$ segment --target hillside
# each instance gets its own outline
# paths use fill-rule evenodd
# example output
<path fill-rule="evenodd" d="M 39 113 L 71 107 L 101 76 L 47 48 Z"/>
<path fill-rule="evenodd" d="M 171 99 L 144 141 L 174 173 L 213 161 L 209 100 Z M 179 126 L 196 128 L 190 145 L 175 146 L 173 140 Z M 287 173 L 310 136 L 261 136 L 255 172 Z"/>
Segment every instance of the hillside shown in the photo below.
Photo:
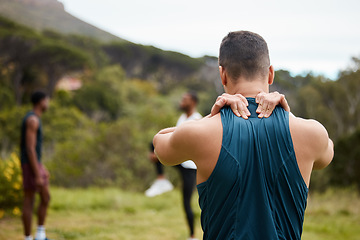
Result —
<path fill-rule="evenodd" d="M 63 4 L 55 0 L 0 0 L 0 15 L 22 24 L 40 31 L 47 29 L 51 29 L 64 34 L 78 34 L 95 38 L 97 40 L 106 42 L 123 40 L 122 39 L 87 23 L 73 16 L 65 11 Z"/>
<path fill-rule="evenodd" d="M 195 90 L 214 88 L 215 85 L 216 92 L 214 96 L 222 92 L 221 84 L 218 84 L 217 63 L 217 59 L 213 57 L 193 58 L 177 52 L 167 51 L 150 46 L 145 46 L 127 41 L 123 40 L 78 19 L 65 11 L 63 4 L 56 0 L 0 0 L 0 15 L 15 22 L 36 30 L 41 32 L 45 32 L 49 29 L 61 34 L 52 34 L 51 38 L 67 41 L 66 36 L 70 34 L 74 34 L 81 38 L 88 37 L 82 41 L 88 42 L 92 42 L 92 39 L 99 41 L 102 46 L 96 50 L 100 54 L 106 54 L 111 64 L 118 64 L 122 66 L 129 78 L 138 78 L 149 81 L 154 82 L 162 92 L 167 92 L 176 86 L 182 85 Z M 92 46 L 87 46 L 86 51 L 95 51 Z"/>

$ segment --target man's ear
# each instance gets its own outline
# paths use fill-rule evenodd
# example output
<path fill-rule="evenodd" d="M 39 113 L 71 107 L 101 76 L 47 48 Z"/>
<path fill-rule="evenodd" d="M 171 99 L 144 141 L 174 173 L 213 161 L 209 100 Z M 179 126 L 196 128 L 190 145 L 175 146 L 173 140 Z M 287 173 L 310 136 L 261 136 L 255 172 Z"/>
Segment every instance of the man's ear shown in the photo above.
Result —
<path fill-rule="evenodd" d="M 271 85 L 272 85 L 274 80 L 275 74 L 274 68 L 271 64 L 269 68 L 268 79 L 268 84 Z"/>
<path fill-rule="evenodd" d="M 222 83 L 222 85 L 224 86 L 228 85 L 227 84 L 228 79 L 227 81 L 227 75 L 225 70 L 224 67 L 220 66 L 219 67 L 220 76 Z"/>

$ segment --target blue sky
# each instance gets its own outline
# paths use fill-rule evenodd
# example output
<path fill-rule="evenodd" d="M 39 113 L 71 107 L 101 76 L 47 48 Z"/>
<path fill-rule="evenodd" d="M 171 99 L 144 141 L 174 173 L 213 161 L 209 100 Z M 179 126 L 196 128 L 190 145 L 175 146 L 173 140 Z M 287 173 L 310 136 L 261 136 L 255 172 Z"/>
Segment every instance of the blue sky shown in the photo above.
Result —
<path fill-rule="evenodd" d="M 77 17 L 122 38 L 137 43 L 155 46 L 167 50 L 177 51 L 195 57 L 206 55 L 218 56 L 218 50 L 221 40 L 229 31 L 240 30 L 248 30 L 258 33 L 263 36 L 269 45 L 271 61 L 276 69 L 285 69 L 290 71 L 294 74 L 300 74 L 309 71 L 335 79 L 339 71 L 345 69 L 351 62 L 351 56 L 360 56 L 360 31 L 358 25 L 360 21 L 360 0 L 305 0 L 301 1 L 283 0 L 264 0 L 244 1 L 224 0 L 220 1 L 204 0 L 185 0 L 179 1 L 157 0 L 148 1 L 142 0 L 123 1 L 119 0 L 58 0 L 64 4 L 67 11 Z"/>

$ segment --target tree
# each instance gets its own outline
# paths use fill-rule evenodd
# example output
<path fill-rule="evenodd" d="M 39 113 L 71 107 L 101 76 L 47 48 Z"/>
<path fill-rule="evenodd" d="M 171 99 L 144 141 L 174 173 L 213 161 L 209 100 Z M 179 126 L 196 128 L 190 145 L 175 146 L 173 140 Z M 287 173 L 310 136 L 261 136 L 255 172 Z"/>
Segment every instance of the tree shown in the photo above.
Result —
<path fill-rule="evenodd" d="M 52 96 L 57 83 L 60 78 L 68 73 L 73 72 L 84 71 L 87 67 L 91 67 L 92 65 L 91 61 L 87 55 L 82 51 L 74 47 L 66 45 L 60 42 L 50 41 L 43 41 L 34 48 L 32 52 L 34 59 L 35 64 L 39 66 L 46 73 L 48 82 L 47 87 L 48 93 Z"/>
<path fill-rule="evenodd" d="M 123 90 L 123 83 L 125 76 L 125 74 L 121 67 L 117 66 L 110 66 L 112 67 L 107 67 L 99 71 L 91 78 L 87 80 L 82 88 L 77 91 L 74 97 L 74 102 L 76 106 L 77 106 L 90 117 L 94 120 L 97 121 L 113 120 L 119 117 L 122 112 L 124 103 L 123 98 L 124 95 Z"/>
<path fill-rule="evenodd" d="M 335 143 L 335 154 L 333 162 L 330 167 L 331 173 L 331 183 L 335 185 L 344 186 L 357 185 L 360 191 L 360 148 L 358 147 L 360 144 L 360 128 L 358 128 L 353 134 L 343 137 Z"/>
<path fill-rule="evenodd" d="M 0 62 L 3 67 L 8 69 L 12 76 L 12 86 L 15 93 L 15 100 L 18 105 L 22 103 L 22 98 L 24 91 L 24 75 L 25 71 L 29 68 L 33 61 L 32 52 L 33 47 L 40 41 L 39 37 L 31 31 L 25 30 L 20 29 L 20 31 L 4 30 L 0 31 Z"/>

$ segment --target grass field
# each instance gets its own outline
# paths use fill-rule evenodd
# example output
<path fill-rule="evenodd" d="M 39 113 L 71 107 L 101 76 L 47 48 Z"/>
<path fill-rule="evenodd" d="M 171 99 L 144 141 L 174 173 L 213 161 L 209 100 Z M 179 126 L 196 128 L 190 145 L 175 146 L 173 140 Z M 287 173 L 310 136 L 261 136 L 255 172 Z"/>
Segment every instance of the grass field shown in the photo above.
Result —
<path fill-rule="evenodd" d="M 51 239 L 60 240 L 66 239 L 111 240 L 184 240 L 188 237 L 184 214 L 182 210 L 180 192 L 176 190 L 154 198 L 147 198 L 141 193 L 126 192 L 113 188 L 72 189 L 52 188 L 52 200 L 47 223 L 47 234 Z M 309 199 L 305 218 L 303 240 L 360 240 L 360 198 L 354 191 L 346 190 L 332 190 L 322 194 L 312 194 Z M 19 217 L 6 217 L 0 220 L 0 239 L 23 240 L 21 222 Z M 201 239 L 200 210 L 197 203 L 197 196 L 195 195 L 193 202 L 196 218 L 196 236 Z"/>

